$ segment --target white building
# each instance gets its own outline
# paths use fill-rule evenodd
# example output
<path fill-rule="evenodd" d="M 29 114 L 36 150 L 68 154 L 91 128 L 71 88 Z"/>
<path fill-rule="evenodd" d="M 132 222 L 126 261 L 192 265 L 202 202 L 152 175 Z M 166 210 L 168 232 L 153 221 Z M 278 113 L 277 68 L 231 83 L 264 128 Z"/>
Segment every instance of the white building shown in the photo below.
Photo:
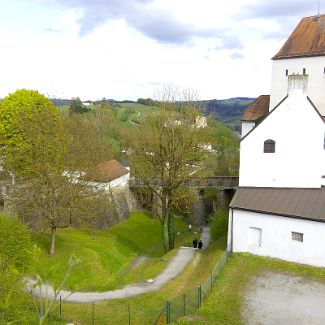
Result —
<path fill-rule="evenodd" d="M 90 183 L 99 190 L 109 191 L 115 188 L 119 188 L 123 187 L 128 186 L 128 182 L 130 177 L 130 169 L 124 166 L 116 160 L 111 160 L 100 163 L 87 172 L 86 177 Z"/>
<path fill-rule="evenodd" d="M 262 95 L 246 109 L 242 119 L 242 135 L 240 151 L 240 170 L 239 187 L 230 205 L 229 220 L 228 249 L 235 252 L 248 252 L 316 266 L 325 266 L 325 59 L 325 15 L 303 18 L 281 49 L 273 58 L 271 92 L 270 96 Z"/>

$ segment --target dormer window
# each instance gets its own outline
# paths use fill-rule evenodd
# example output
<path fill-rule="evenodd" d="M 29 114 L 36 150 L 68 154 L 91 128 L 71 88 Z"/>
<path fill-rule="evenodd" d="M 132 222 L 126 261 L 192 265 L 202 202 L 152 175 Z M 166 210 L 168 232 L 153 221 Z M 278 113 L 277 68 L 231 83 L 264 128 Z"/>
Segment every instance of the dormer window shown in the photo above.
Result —
<path fill-rule="evenodd" d="M 264 153 L 275 153 L 275 141 L 270 139 L 269 139 L 265 141 L 264 142 Z"/>

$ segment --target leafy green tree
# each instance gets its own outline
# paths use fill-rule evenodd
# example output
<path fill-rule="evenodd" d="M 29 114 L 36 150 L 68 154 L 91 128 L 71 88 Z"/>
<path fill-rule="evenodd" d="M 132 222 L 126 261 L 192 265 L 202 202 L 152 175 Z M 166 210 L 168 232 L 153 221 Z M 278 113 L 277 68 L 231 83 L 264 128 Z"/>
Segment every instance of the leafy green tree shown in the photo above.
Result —
<path fill-rule="evenodd" d="M 75 97 L 77 98 L 72 98 L 69 108 L 69 110 L 70 114 L 77 113 L 81 114 L 89 111 L 89 108 L 82 104 L 82 103 L 79 97 Z"/>
<path fill-rule="evenodd" d="M 209 154 L 204 162 L 204 167 L 201 171 L 200 176 L 206 177 L 211 176 L 237 176 L 239 171 L 239 140 L 238 136 L 233 133 L 232 130 L 219 122 L 209 117 L 208 123 L 210 126 L 211 135 L 210 139 L 210 143 L 213 149 Z"/>
<path fill-rule="evenodd" d="M 10 217 L 0 213 L 0 272 L 3 274 L 15 270 L 21 272 L 26 272 L 29 268 L 31 264 L 33 248 L 29 232 L 25 225 L 21 223 L 18 219 L 14 217 Z"/>
<path fill-rule="evenodd" d="M 191 105 L 184 105 L 181 109 L 175 110 L 168 108 L 167 110 L 163 109 L 151 116 L 141 128 L 136 129 L 136 133 L 131 136 L 129 141 L 133 153 L 126 158 L 130 161 L 131 169 L 134 175 L 142 180 L 145 187 L 157 200 L 156 208 L 154 212 L 156 216 L 160 221 L 162 226 L 162 237 L 164 248 L 166 252 L 174 248 L 174 239 L 173 214 L 175 211 L 190 205 L 191 194 L 182 187 L 185 181 L 193 177 L 200 167 L 200 162 L 205 158 L 205 152 L 200 149 L 200 144 L 206 140 L 208 133 L 208 128 L 197 128 L 195 125 L 195 119 L 198 113 Z"/>
<path fill-rule="evenodd" d="M 18 322 L 27 323 L 28 317 L 34 312 L 28 309 L 31 307 L 28 304 L 28 296 L 22 285 L 23 277 L 28 271 L 31 265 L 32 261 L 33 246 L 31 240 L 30 235 L 25 225 L 22 224 L 17 218 L 0 214 L 0 323 Z"/>
<path fill-rule="evenodd" d="M 71 141 L 69 142 L 68 153 L 65 160 L 66 167 L 73 170 L 93 166 L 100 162 L 111 159 L 116 157 L 120 150 L 119 148 L 114 148 L 112 143 L 117 144 L 115 138 L 119 136 L 114 132 L 116 127 L 114 124 L 114 113 L 105 103 L 102 107 L 97 108 L 86 114 L 75 114 L 68 116 L 65 120 L 65 125 Z"/>
<path fill-rule="evenodd" d="M 6 97 L 0 104 L 0 143 L 4 159 L 2 163 L 5 170 L 13 171 L 16 176 L 21 173 L 29 174 L 27 173 L 38 172 L 42 167 L 56 166 L 62 162 L 65 152 L 65 145 L 67 142 L 62 120 L 58 111 L 51 101 L 36 91 L 22 89 Z"/>

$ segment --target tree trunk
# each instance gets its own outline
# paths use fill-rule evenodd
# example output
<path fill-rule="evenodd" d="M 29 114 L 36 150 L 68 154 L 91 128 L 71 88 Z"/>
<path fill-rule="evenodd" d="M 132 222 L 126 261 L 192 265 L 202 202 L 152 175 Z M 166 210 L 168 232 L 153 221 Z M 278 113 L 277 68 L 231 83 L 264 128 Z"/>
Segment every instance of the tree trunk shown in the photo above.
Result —
<path fill-rule="evenodd" d="M 168 217 L 166 216 L 162 224 L 162 239 L 164 250 L 165 254 L 166 253 L 170 250 L 169 247 L 169 239 L 168 222 Z"/>
<path fill-rule="evenodd" d="M 162 225 L 162 237 L 164 249 L 165 253 L 169 252 L 170 250 L 174 249 L 175 234 L 174 233 L 174 218 L 171 214 L 167 214 Z"/>
<path fill-rule="evenodd" d="M 168 234 L 169 246 L 169 250 L 175 249 L 174 248 L 175 237 L 174 228 L 174 216 L 170 214 L 169 213 L 168 220 Z"/>
<path fill-rule="evenodd" d="M 50 252 L 49 252 L 51 256 L 53 256 L 55 252 L 55 239 L 56 231 L 56 227 L 51 227 L 51 239 Z"/>

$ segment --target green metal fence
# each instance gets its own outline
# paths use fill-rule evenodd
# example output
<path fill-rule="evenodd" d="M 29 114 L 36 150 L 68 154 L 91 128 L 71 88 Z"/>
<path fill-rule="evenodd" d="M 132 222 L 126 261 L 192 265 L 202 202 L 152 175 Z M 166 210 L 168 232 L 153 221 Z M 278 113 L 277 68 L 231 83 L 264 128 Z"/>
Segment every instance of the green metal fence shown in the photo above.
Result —
<path fill-rule="evenodd" d="M 195 313 L 198 308 L 200 308 L 202 303 L 206 298 L 212 289 L 219 273 L 227 262 L 228 258 L 228 252 L 224 251 L 217 263 L 213 269 L 210 273 L 208 278 L 198 287 L 186 292 L 186 293 L 171 300 L 166 303 L 166 323 L 169 324 L 176 321 L 181 317 Z"/>
<path fill-rule="evenodd" d="M 69 321 L 79 324 L 95 325 L 105 324 L 124 325 L 142 325 L 146 324 L 159 325 L 169 324 L 175 322 L 181 317 L 188 315 L 195 314 L 212 289 L 216 281 L 218 275 L 228 261 L 228 254 L 225 250 L 205 281 L 198 287 L 188 291 L 181 295 L 166 302 L 165 306 L 154 308 L 143 306 L 136 304 L 117 304 L 115 303 L 111 305 L 109 301 L 98 302 L 90 304 L 76 304 L 59 301 L 51 315 L 50 324 L 65 324 Z M 70 316 L 76 312 L 72 312 L 78 306 L 82 306 L 78 308 L 78 316 Z"/>

